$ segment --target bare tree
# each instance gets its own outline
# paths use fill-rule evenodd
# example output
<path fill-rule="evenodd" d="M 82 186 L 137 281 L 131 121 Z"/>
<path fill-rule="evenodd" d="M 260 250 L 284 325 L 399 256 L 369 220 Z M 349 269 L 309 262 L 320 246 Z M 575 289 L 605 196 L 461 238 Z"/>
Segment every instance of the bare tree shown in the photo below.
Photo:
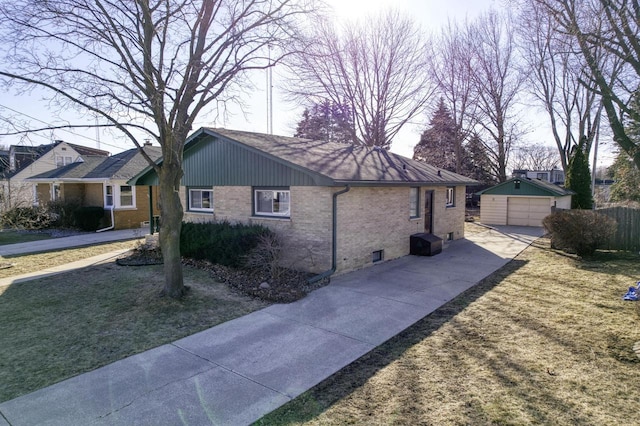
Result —
<path fill-rule="evenodd" d="M 554 18 L 534 0 L 523 6 L 519 22 L 521 46 L 527 68 L 531 70 L 529 77 L 529 85 L 532 93 L 544 107 L 548 114 L 552 132 L 560 157 L 560 163 L 566 174 L 573 146 L 577 146 L 582 136 L 586 136 L 585 155 L 589 155 L 593 141 L 598 129 L 602 107 L 593 81 L 585 77 L 589 71 L 584 61 L 571 50 L 572 37 L 556 31 Z M 593 55 L 600 62 L 612 60 L 600 46 L 594 46 Z"/>
<path fill-rule="evenodd" d="M 585 63 L 589 72 L 585 82 L 587 87 L 595 87 L 595 91 L 600 97 L 603 107 L 606 112 L 614 140 L 633 160 L 636 165 L 640 168 L 640 141 L 634 139 L 626 132 L 625 123 L 629 119 L 637 121 L 640 117 L 640 111 L 631 107 L 630 102 L 633 95 L 638 89 L 638 83 L 640 76 L 640 44 L 639 40 L 640 14 L 640 6 L 637 0 L 535 0 L 539 5 L 543 6 L 553 19 L 556 30 L 571 37 L 575 46 L 575 52 Z M 600 48 L 617 59 L 614 61 L 601 61 L 597 55 Z"/>
<path fill-rule="evenodd" d="M 455 21 L 449 21 L 432 44 L 433 51 L 429 55 L 429 68 L 431 77 L 437 86 L 437 90 L 445 100 L 457 129 L 454 142 L 455 169 L 456 173 L 462 173 L 463 165 L 463 142 L 469 138 L 475 126 L 475 93 L 472 86 L 472 56 L 470 48 L 468 26 L 463 27 Z"/>
<path fill-rule="evenodd" d="M 511 149 L 520 136 L 517 106 L 518 96 L 523 84 L 525 77 L 518 61 L 514 28 L 510 15 L 492 11 L 479 17 L 469 28 L 468 41 L 471 47 L 472 91 L 473 89 L 475 127 L 481 136 L 487 155 L 491 159 L 492 173 L 500 183 L 507 179 L 506 170 Z"/>
<path fill-rule="evenodd" d="M 535 144 L 523 146 L 514 150 L 512 160 L 513 168 L 521 170 L 542 171 L 548 171 L 556 169 L 559 165 L 560 156 L 558 152 L 554 147 Z"/>
<path fill-rule="evenodd" d="M 426 48 L 422 34 L 410 19 L 402 17 L 396 12 L 388 12 L 375 17 L 370 17 L 359 23 L 351 22 L 338 29 L 327 21 L 318 22 L 313 30 L 305 51 L 291 57 L 292 79 L 288 88 L 293 98 L 306 103 L 322 103 L 325 99 L 336 104 L 348 106 L 353 115 L 353 139 L 360 144 L 389 148 L 394 137 L 405 124 L 423 110 L 433 91 L 426 72 Z"/>
<path fill-rule="evenodd" d="M 108 0 L 3 0 L 0 4 L 0 41 L 6 53 L 0 74 L 5 84 L 28 90 L 35 87 L 47 90 L 60 108 L 73 107 L 96 114 L 111 127 L 120 131 L 139 148 L 143 137 L 153 137 L 162 147 L 162 164 L 155 164 L 145 155 L 158 175 L 162 225 L 160 240 L 164 261 L 165 282 L 162 294 L 174 297 L 181 297 L 186 290 L 184 286 L 179 247 L 183 210 L 179 197 L 184 143 L 196 119 L 213 101 L 231 101 L 247 70 L 267 68 L 280 60 L 306 14 L 313 6 L 310 1 L 278 0 L 134 0 L 125 2 Z M 267 46 L 271 46 L 271 62 L 267 58 Z"/>

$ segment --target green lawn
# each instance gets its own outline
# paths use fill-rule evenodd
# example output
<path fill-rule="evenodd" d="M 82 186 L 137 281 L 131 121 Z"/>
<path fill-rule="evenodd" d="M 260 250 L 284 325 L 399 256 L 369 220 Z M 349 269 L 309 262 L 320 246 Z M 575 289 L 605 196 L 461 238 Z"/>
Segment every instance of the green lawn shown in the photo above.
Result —
<path fill-rule="evenodd" d="M 637 411 L 640 401 L 640 360 L 633 350 L 634 343 L 640 341 L 640 302 L 624 302 L 621 296 L 640 279 L 640 255 L 627 253 L 599 253 L 595 259 L 584 260 L 550 249 L 548 240 L 541 239 L 506 266 L 404 332 L 387 342 L 302 395 L 259 421 L 259 425 L 494 425 L 576 425 L 634 425 L 640 422 Z"/>
<path fill-rule="evenodd" d="M 50 234 L 46 233 L 36 233 L 24 232 L 9 230 L 0 230 L 0 245 L 3 245 L 19 243 L 48 239 L 52 238 Z"/>

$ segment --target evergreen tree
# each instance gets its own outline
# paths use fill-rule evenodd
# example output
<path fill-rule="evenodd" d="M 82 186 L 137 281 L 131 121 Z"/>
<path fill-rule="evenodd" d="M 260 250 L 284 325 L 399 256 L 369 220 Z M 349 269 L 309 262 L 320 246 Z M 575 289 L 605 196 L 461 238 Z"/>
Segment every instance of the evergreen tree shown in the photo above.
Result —
<path fill-rule="evenodd" d="M 477 134 L 474 134 L 463 147 L 464 155 L 461 174 L 465 176 L 476 180 L 483 185 L 492 185 L 497 183 L 495 178 L 491 171 L 492 170 L 490 160 L 486 154 L 485 148 L 480 138 Z"/>
<path fill-rule="evenodd" d="M 572 209 L 592 209 L 593 205 L 593 200 L 591 188 L 591 176 L 589 168 L 589 163 L 584 150 L 587 138 L 583 137 L 580 142 L 573 150 L 570 160 L 565 183 L 566 188 L 574 191 L 575 193 L 572 197 Z"/>
<path fill-rule="evenodd" d="M 319 104 L 315 104 L 310 108 L 305 109 L 301 120 L 298 124 L 294 136 L 308 139 L 346 143 L 355 143 L 354 128 L 349 108 L 345 105 L 337 104 L 327 100 Z"/>
<path fill-rule="evenodd" d="M 615 161 L 609 170 L 615 181 L 611 188 L 611 201 L 616 202 L 633 201 L 640 202 L 640 171 L 635 165 L 629 156 L 622 150 L 617 156 Z"/>
<path fill-rule="evenodd" d="M 640 202 L 640 170 L 627 153 L 621 150 L 617 156 L 615 161 L 609 170 L 615 180 L 611 188 L 611 201 L 635 201 Z M 626 131 L 630 139 L 638 145 L 640 142 L 640 120 L 631 118 L 627 124 Z M 640 111 L 640 92 L 636 91 L 633 97 L 630 107 L 636 111 Z"/>
<path fill-rule="evenodd" d="M 415 146 L 414 151 L 413 159 L 425 162 L 448 171 L 457 172 L 457 161 L 459 155 L 462 159 L 463 154 L 461 147 L 456 147 L 457 140 L 459 140 L 457 126 L 451 115 L 450 111 L 446 106 L 443 98 L 441 98 L 438 107 L 434 112 L 429 123 L 431 126 L 422 133 L 419 143 Z"/>

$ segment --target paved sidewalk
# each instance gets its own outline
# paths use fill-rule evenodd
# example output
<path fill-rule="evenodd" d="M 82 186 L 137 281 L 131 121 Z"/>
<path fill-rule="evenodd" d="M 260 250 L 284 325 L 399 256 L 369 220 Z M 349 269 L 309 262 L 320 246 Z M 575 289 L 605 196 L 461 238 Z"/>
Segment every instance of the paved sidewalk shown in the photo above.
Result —
<path fill-rule="evenodd" d="M 108 231 L 97 233 L 86 233 L 67 237 L 55 238 L 30 242 L 12 244 L 0 246 L 0 256 L 9 256 L 30 253 L 50 251 L 82 246 L 92 245 L 109 242 L 143 238 L 148 232 L 148 228 L 139 228 L 137 229 L 128 229 L 124 230 Z"/>
<path fill-rule="evenodd" d="M 302 300 L 289 304 L 277 304 L 177 341 L 125 359 L 15 399 L 0 404 L 0 426 L 43 425 L 238 425 L 249 424 L 294 398 L 413 324 L 508 262 L 542 234 L 542 229 L 530 228 L 500 227 L 453 242 L 439 255 L 432 257 L 406 257 L 333 278 L 330 285 L 313 292 Z"/>

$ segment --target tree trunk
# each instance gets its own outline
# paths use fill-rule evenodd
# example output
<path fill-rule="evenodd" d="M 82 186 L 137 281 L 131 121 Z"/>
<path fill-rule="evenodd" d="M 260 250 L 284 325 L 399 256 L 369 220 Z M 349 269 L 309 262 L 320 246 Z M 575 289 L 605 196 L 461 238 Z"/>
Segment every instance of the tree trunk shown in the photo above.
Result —
<path fill-rule="evenodd" d="M 165 283 L 160 295 L 175 298 L 180 298 L 188 291 L 188 287 L 184 287 L 180 248 L 180 240 L 183 211 L 179 195 L 180 181 L 182 175 L 181 168 L 171 161 L 162 165 L 159 177 L 159 191 L 161 218 L 160 243 L 164 264 L 164 273 Z"/>

